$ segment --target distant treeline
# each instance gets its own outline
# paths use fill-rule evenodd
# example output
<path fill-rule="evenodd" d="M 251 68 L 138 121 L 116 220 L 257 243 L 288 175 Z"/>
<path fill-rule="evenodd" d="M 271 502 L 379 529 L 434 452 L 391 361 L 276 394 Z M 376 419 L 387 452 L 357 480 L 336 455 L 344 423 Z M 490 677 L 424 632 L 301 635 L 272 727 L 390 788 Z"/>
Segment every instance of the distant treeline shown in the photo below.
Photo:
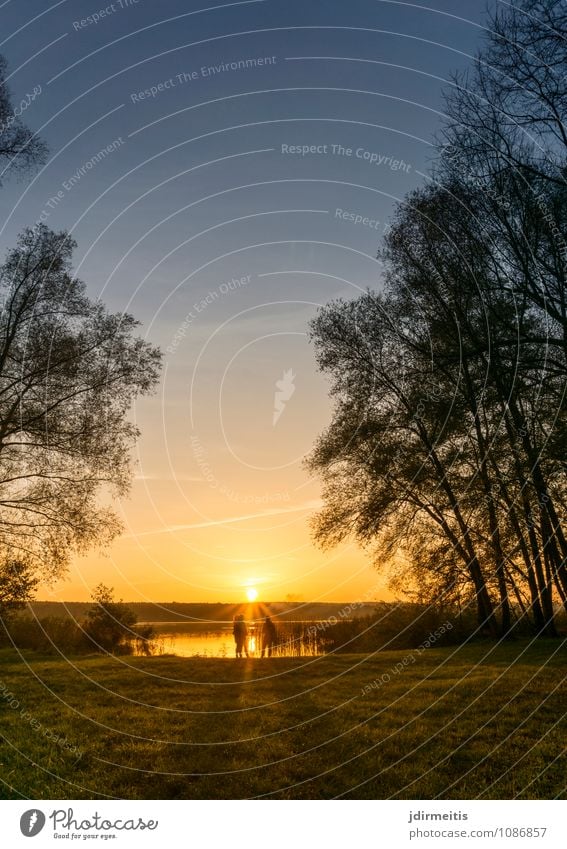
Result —
<path fill-rule="evenodd" d="M 243 614 L 247 620 L 260 619 L 268 615 L 287 620 L 302 621 L 325 620 L 334 616 L 339 617 L 344 610 L 348 610 L 348 619 L 372 614 L 378 602 L 332 603 L 319 603 L 277 602 L 248 604 L 224 603 L 181 603 L 177 602 L 149 603 L 127 602 L 128 607 L 135 613 L 138 622 L 166 622 L 203 623 L 232 622 L 236 614 Z M 85 618 L 93 603 L 86 602 L 58 602 L 34 601 L 27 605 L 29 612 L 35 617 L 41 619 L 48 617 L 64 618 L 69 617 L 79 621 Z"/>
<path fill-rule="evenodd" d="M 278 605 L 182 605 L 178 606 L 210 614 L 212 608 L 224 615 L 235 610 L 243 612 L 250 625 L 269 609 L 274 617 L 277 639 L 273 655 L 285 657 L 342 653 L 362 654 L 396 650 L 425 649 L 460 644 L 479 637 L 474 608 L 460 609 L 453 605 L 428 605 L 398 601 L 359 605 L 305 605 L 305 608 L 325 609 L 329 615 L 302 620 L 297 617 L 297 611 L 286 604 Z M 96 605 L 74 603 L 69 605 L 37 602 L 32 605 L 33 611 L 22 611 L 4 623 L 4 643 L 45 653 L 82 654 L 102 651 L 123 654 L 159 654 L 160 650 L 154 629 L 136 618 L 139 607 L 154 615 L 153 605 L 127 605 L 104 598 Z M 173 620 L 168 606 L 168 619 L 161 620 L 206 629 L 226 623 L 225 619 L 188 619 L 187 611 L 182 619 Z M 527 637 L 530 633 L 530 625 L 515 612 L 515 624 L 508 637 Z M 567 615 L 558 610 L 556 624 L 560 632 L 567 633 Z M 158 624 L 159 620 L 150 618 L 144 621 Z M 278 607 L 285 608 L 279 613 L 275 612 Z"/>

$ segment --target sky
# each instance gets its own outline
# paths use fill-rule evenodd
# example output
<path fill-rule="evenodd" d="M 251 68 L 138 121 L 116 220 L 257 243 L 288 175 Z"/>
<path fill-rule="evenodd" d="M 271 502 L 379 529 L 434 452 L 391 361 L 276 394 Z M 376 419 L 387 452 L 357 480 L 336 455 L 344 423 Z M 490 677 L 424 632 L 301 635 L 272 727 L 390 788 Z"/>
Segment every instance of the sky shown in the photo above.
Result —
<path fill-rule="evenodd" d="M 317 371 L 307 326 L 323 303 L 381 286 L 381 268 L 376 255 L 396 203 L 426 180 L 443 114 L 443 91 L 455 71 L 467 68 L 483 37 L 483 4 L 469 0 L 431 0 L 430 5 L 382 0 L 248 0 L 232 3 L 172 0 L 88 0 L 9 0 L 0 4 L 0 51 L 8 60 L 13 103 L 26 102 L 23 118 L 49 145 L 48 161 L 31 179 L 6 181 L 1 194 L 0 251 L 3 255 L 23 228 L 41 220 L 54 229 L 68 229 L 76 238 L 75 269 L 93 298 L 102 298 L 111 310 L 131 312 L 141 323 L 140 333 L 164 350 L 163 376 L 155 396 L 139 399 L 131 413 L 142 433 L 134 455 L 134 478 L 130 495 L 115 505 L 125 530 L 110 548 L 75 558 L 68 576 L 40 592 L 43 599 L 87 600 L 100 580 L 130 601 L 241 601 L 252 586 L 263 600 L 345 601 L 390 598 L 386 577 L 353 542 L 325 552 L 313 544 L 309 521 L 321 503 L 320 484 L 305 471 L 304 458 L 332 416 L 327 379 Z"/>

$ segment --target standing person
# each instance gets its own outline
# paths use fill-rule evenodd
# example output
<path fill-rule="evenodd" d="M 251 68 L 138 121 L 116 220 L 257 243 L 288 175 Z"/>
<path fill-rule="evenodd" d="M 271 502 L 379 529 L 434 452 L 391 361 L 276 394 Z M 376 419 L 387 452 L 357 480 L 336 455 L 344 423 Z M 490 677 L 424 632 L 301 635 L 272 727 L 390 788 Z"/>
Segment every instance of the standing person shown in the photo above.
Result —
<path fill-rule="evenodd" d="M 263 658 L 266 651 L 267 651 L 268 657 L 271 657 L 273 647 L 276 643 L 276 629 L 274 624 L 270 617 L 267 615 L 262 627 L 261 642 L 261 657 Z"/>
<path fill-rule="evenodd" d="M 248 656 L 247 639 L 248 631 L 243 615 L 237 615 L 234 620 L 233 627 L 233 633 L 235 641 L 236 653 L 236 658 L 242 658 L 244 650 L 247 658 Z"/>

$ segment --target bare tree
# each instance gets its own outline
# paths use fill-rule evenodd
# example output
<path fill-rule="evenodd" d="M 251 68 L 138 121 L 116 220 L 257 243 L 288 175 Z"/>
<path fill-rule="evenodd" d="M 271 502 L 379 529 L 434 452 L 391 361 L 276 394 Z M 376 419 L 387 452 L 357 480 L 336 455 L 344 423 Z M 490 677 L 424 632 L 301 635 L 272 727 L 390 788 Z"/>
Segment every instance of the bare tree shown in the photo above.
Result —
<path fill-rule="evenodd" d="M 43 161 L 47 152 L 44 142 L 27 127 L 20 117 L 25 105 L 29 105 L 28 98 L 24 98 L 22 102 L 14 104 L 8 87 L 6 83 L 7 65 L 5 59 L 0 56 L 0 184 L 5 173 L 16 172 L 26 172 Z"/>
<path fill-rule="evenodd" d="M 567 111 L 567 13 L 563 0 L 524 0 L 517 4 L 507 4 L 496 9 L 489 18 L 486 28 L 486 40 L 479 51 L 471 69 L 455 77 L 447 98 L 447 113 L 449 118 L 444 127 L 442 137 L 454 157 L 473 178 L 481 180 L 512 168 L 524 170 L 561 186 L 565 186 L 565 155 L 567 151 L 567 128 L 565 122 Z"/>

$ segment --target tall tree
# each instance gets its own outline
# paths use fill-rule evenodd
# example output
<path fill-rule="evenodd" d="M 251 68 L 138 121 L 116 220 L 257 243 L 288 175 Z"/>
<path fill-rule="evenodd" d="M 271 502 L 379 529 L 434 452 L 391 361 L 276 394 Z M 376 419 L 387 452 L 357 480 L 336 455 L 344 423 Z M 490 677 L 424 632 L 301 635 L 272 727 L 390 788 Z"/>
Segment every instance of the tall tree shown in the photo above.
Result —
<path fill-rule="evenodd" d="M 319 440 L 309 460 L 309 468 L 323 477 L 325 507 L 316 519 L 315 532 L 320 542 L 334 544 L 350 534 L 374 548 L 377 563 L 404 552 L 416 554 L 416 539 L 425 552 L 440 574 L 460 568 L 477 601 L 479 626 L 496 634 L 496 620 L 488 582 L 462 499 L 463 478 L 466 474 L 460 438 L 464 410 L 445 374 L 431 367 L 431 359 L 420 350 L 430 331 L 417 314 L 408 315 L 402 299 L 369 293 L 351 302 L 338 301 L 321 310 L 311 328 L 320 367 L 332 376 L 336 407 L 332 424 Z"/>
<path fill-rule="evenodd" d="M 336 303 L 323 310 L 312 326 L 320 366 L 332 375 L 337 404 L 333 421 L 311 455 L 310 467 L 323 476 L 325 507 L 317 519 L 316 533 L 328 543 L 349 533 L 376 544 L 379 561 L 396 553 L 422 591 L 476 598 L 479 622 L 507 633 L 517 611 L 532 622 L 537 633 L 554 634 L 554 597 L 567 603 L 566 473 L 567 299 L 567 135 L 564 122 L 567 104 L 567 12 L 559 0 L 525 0 L 492 16 L 486 41 L 470 73 L 457 78 L 448 99 L 448 116 L 430 186 L 412 194 L 400 206 L 381 253 L 387 272 L 385 296 L 368 294 L 350 303 Z"/>
<path fill-rule="evenodd" d="M 422 346 L 422 356 L 432 354 L 435 369 L 450 379 L 455 395 L 460 396 L 475 442 L 470 470 L 475 482 L 461 495 L 486 523 L 486 533 L 479 523 L 478 534 L 484 536 L 492 554 L 505 630 L 510 617 L 506 575 L 508 568 L 519 569 L 515 560 L 508 561 L 501 540 L 513 531 L 531 581 L 533 567 L 540 576 L 539 589 L 532 599 L 534 615 L 541 626 L 540 605 L 544 605 L 547 623 L 553 615 L 550 580 L 540 565 L 549 559 L 562 580 L 563 567 L 557 553 L 559 514 L 554 502 L 563 485 L 557 472 L 561 471 L 548 448 L 549 436 L 555 430 L 564 378 L 553 365 L 546 344 L 546 317 L 525 299 L 518 299 L 512 268 L 475 200 L 483 194 L 454 182 L 446 186 L 432 186 L 415 194 L 401 211 L 389 234 L 383 256 L 389 269 L 388 283 L 405 305 L 404 310 L 426 318 L 430 332 Z M 554 495 L 544 482 L 553 467 Z M 528 538 L 536 561 L 526 562 Z M 473 502 L 480 496 L 482 508 L 479 513 Z M 414 347 L 420 344 L 414 336 L 408 340 Z M 539 533 L 542 543 L 536 542 L 535 531 Z"/>
<path fill-rule="evenodd" d="M 98 495 L 125 493 L 130 479 L 130 450 L 139 432 L 127 417 L 135 396 L 152 391 L 159 374 L 160 351 L 134 335 L 137 323 L 129 314 L 110 314 L 102 303 L 88 299 L 84 284 L 73 276 L 70 264 L 74 243 L 66 233 L 56 233 L 42 226 L 26 231 L 0 267 L 0 294 L 3 302 L 0 317 L 0 544 L 7 557 L 31 561 L 45 575 L 57 575 L 64 569 L 72 552 L 112 538 L 120 528 L 113 510 L 100 505 Z"/>
<path fill-rule="evenodd" d="M 29 596 L 39 575 L 44 578 L 62 574 L 72 553 L 109 540 L 121 529 L 113 509 L 103 506 L 99 497 L 126 493 L 130 479 L 130 450 L 139 432 L 127 418 L 131 404 L 138 395 L 152 391 L 159 376 L 160 351 L 135 335 L 137 323 L 129 314 L 113 315 L 100 302 L 89 300 L 84 284 L 73 276 L 70 262 L 75 244 L 65 232 L 56 233 L 41 225 L 25 231 L 0 267 L 0 599 L 17 601 Z M 22 121 L 22 115 L 40 89 L 14 105 L 6 82 L 7 64 L 0 56 L 0 184 L 5 174 L 25 173 L 44 161 L 46 146 Z"/>

